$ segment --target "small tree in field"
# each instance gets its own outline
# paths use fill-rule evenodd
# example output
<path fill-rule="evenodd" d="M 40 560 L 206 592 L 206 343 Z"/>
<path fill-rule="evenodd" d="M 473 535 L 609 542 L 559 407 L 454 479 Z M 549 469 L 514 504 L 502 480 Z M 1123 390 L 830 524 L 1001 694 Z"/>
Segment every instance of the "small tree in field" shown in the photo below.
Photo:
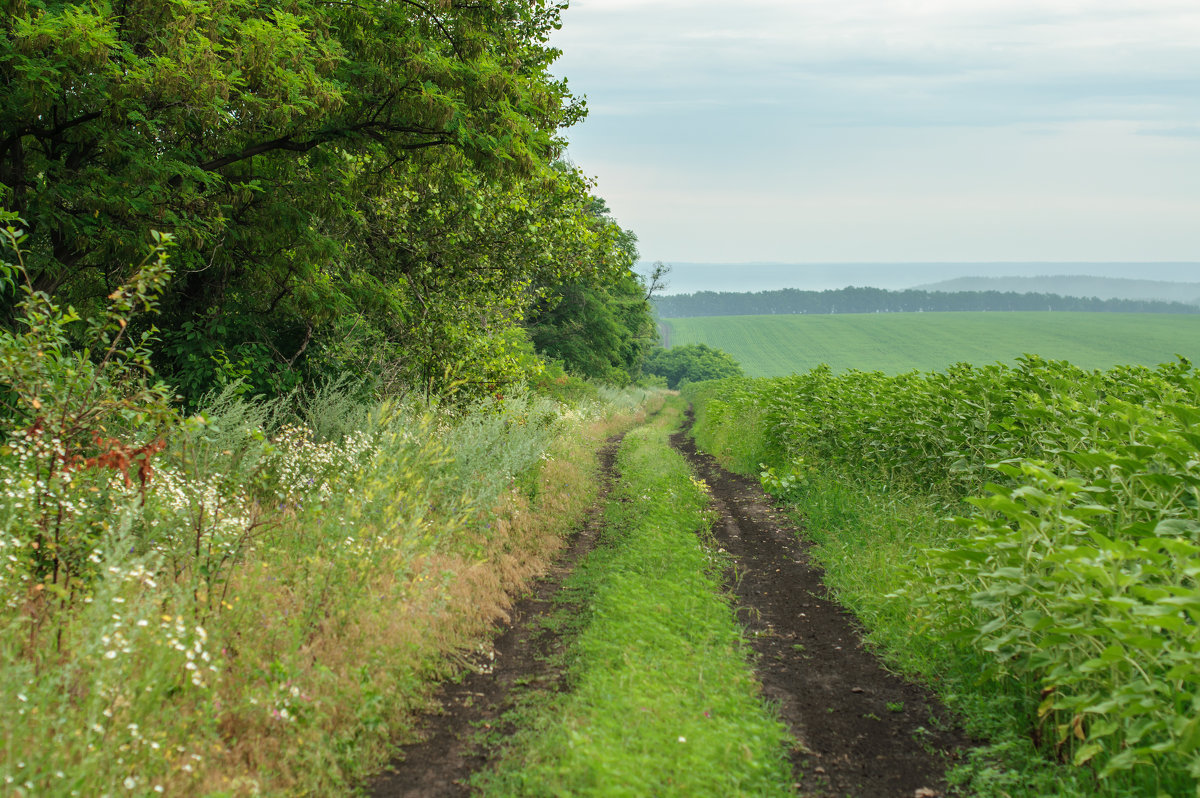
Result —
<path fill-rule="evenodd" d="M 676 389 L 685 383 L 730 377 L 744 376 L 742 369 L 736 360 L 726 352 L 703 344 L 693 344 L 663 349 L 656 349 L 647 357 L 643 367 L 644 373 L 658 375 L 666 378 L 669 388 Z"/>

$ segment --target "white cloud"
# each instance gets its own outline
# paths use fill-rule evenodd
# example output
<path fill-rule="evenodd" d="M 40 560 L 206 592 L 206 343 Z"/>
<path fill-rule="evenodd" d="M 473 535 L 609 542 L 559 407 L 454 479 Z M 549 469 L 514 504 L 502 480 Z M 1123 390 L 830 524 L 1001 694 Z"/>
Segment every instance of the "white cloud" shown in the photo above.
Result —
<path fill-rule="evenodd" d="M 592 0 L 571 5 L 556 43 L 567 51 L 560 68 L 603 108 L 638 108 L 666 95 L 677 103 L 737 105 L 741 97 L 797 103 L 819 120 L 836 123 L 952 123 L 959 107 L 967 123 L 1072 118 L 1164 117 L 1177 102 L 1199 117 L 1194 83 L 1182 77 L 1200 74 L 1200 5 L 1171 2 L 1084 2 L 1001 0 L 921 2 L 862 0 L 787 2 L 643 2 Z M 878 112 L 850 121 L 822 98 L 851 94 L 879 104 Z M 977 118 L 992 92 L 1008 111 Z M 1144 95 L 1168 100 L 1149 107 L 1138 99 Z"/>
<path fill-rule="evenodd" d="M 1200 190 L 1190 178 L 1200 170 L 1200 4 L 1173 0 L 839 0 L 573 0 L 554 43 L 566 52 L 557 69 L 588 97 L 593 116 L 571 136 L 571 156 L 593 174 L 621 221 L 638 233 L 645 257 L 697 261 L 812 260 L 1199 259 Z"/>

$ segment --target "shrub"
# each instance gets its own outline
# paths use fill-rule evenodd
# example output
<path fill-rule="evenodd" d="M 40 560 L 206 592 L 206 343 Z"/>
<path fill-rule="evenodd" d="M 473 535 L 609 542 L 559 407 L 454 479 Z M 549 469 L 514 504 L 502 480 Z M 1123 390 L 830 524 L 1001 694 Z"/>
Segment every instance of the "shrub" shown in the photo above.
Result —
<path fill-rule="evenodd" d="M 643 366 L 643 372 L 664 377 L 670 389 L 676 389 L 687 383 L 742 376 L 742 369 L 735 359 L 724 351 L 710 347 L 704 344 L 692 344 L 665 349 L 656 349 L 647 357 Z"/>

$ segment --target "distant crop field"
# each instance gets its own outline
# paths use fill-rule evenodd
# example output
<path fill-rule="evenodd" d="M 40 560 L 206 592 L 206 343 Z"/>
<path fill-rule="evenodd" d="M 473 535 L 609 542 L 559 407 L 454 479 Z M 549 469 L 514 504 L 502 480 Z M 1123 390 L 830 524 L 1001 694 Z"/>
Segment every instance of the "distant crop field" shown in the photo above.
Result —
<path fill-rule="evenodd" d="M 1157 314 L 1080 313 L 1003 313 L 979 312 L 710 317 L 663 320 L 670 346 L 701 342 L 724 350 L 740 361 L 749 376 L 778 376 L 805 371 L 825 362 L 838 372 L 852 369 L 898 373 L 913 370 L 941 370 L 957 362 L 975 363 L 1012 362 L 1022 354 L 1036 354 L 1048 359 L 1067 360 L 1083 368 L 1106 368 L 1119 364 L 1151 365 L 1174 360 L 1177 353 L 1200 363 L 1200 316 Z"/>

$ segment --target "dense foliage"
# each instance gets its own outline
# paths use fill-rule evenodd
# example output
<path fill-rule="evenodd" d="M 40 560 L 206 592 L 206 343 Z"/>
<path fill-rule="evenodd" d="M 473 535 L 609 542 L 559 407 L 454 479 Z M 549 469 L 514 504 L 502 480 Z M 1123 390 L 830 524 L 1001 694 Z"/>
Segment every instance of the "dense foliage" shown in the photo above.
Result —
<path fill-rule="evenodd" d="M 668 387 L 675 389 L 686 383 L 742 376 L 742 370 L 738 363 L 726 352 L 701 344 L 691 344 L 667 349 L 657 348 L 646 357 L 643 367 L 644 373 L 662 377 L 667 381 Z"/>
<path fill-rule="evenodd" d="M 650 304 L 651 293 L 657 286 L 657 273 L 646 281 L 631 271 L 627 271 L 609 283 L 574 279 L 545 287 L 531 312 L 528 326 L 532 342 L 540 353 L 562 363 L 575 374 L 622 385 L 638 376 L 644 356 L 657 340 L 658 334 Z M 617 245 L 629 264 L 637 260 L 636 238 L 630 231 L 620 231 Z M 596 218 L 610 220 L 606 203 L 598 198 L 593 201 L 592 211 Z"/>
<path fill-rule="evenodd" d="M 527 310 L 551 287 L 580 284 L 602 293 L 631 279 L 627 234 L 596 210 L 589 184 L 577 170 L 555 165 L 563 146 L 560 130 L 581 118 L 584 107 L 548 69 L 558 52 L 546 44 L 564 6 L 546 0 L 459 2 L 220 2 L 115 0 L 79 5 L 53 0 L 10 0 L 0 21 L 0 202 L 28 225 L 28 267 L 33 289 L 89 313 L 128 277 L 153 229 L 174 234 L 173 275 L 162 298 L 155 366 L 192 401 L 210 389 L 242 381 L 245 389 L 268 394 L 348 371 L 373 376 L 384 389 L 475 387 L 477 393 L 527 376 L 538 368 L 522 325 Z M 0 323 L 14 324 L 15 297 L 0 297 Z"/>
<path fill-rule="evenodd" d="M 664 318 L 751 315 L 992 311 L 1050 311 L 1200 314 L 1200 305 L 1153 300 L 1106 299 L 989 290 L 948 292 L 911 289 L 897 291 L 870 287 L 847 287 L 821 291 L 809 291 L 791 288 L 748 293 L 703 291 L 692 294 L 665 295 L 654 300 L 657 313 Z"/>
<path fill-rule="evenodd" d="M 764 483 L 778 492 L 805 492 L 809 476 L 826 467 L 850 479 L 940 498 L 944 512 L 958 512 L 960 533 L 887 568 L 901 571 L 910 633 L 960 645 L 989 678 L 1006 685 L 1023 699 L 1029 731 L 1046 752 L 1094 773 L 1096 790 L 1108 794 L 1192 794 L 1200 783 L 1200 607 L 1199 459 L 1200 375 L 1185 361 L 1154 368 L 1119 367 L 1102 373 L 1028 357 L 1016 367 L 959 365 L 943 373 L 884 374 L 855 372 L 836 377 L 825 368 L 789 378 L 711 383 L 694 389 L 700 427 L 710 448 L 734 455 L 741 465 L 764 462 Z"/>
<path fill-rule="evenodd" d="M 550 381 L 561 396 L 573 388 L 566 374 L 536 351 L 527 324 L 579 342 L 579 352 L 545 351 L 579 372 L 628 383 L 652 329 L 646 287 L 632 275 L 633 238 L 609 217 L 580 171 L 562 162 L 562 129 L 581 118 L 584 106 L 547 70 L 558 53 L 546 43 L 565 4 L 539 0 L 295 2 L 266 4 L 235 0 L 3 0 L 0 10 L 0 489 L 0 723 L 7 746 L 0 759 L 4 789 L 18 795 L 338 793 L 378 768 L 464 650 L 485 638 L 509 601 L 582 515 L 593 489 L 587 465 L 614 418 L 629 419 L 644 396 L 587 386 L 594 399 L 567 406 L 523 391 L 520 382 Z M 568 333 L 572 291 L 596 299 L 607 335 L 588 350 L 589 331 Z"/>

